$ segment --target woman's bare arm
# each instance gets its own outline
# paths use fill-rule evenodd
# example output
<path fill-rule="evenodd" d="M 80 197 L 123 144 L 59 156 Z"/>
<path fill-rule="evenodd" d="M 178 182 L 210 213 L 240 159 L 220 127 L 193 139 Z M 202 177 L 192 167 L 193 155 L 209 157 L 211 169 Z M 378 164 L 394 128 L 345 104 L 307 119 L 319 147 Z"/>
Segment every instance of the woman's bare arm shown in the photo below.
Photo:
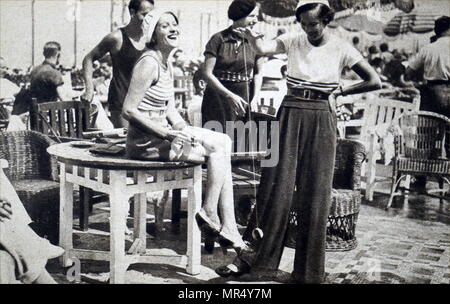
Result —
<path fill-rule="evenodd" d="M 335 92 L 335 95 L 346 95 L 362 93 L 374 90 L 381 89 L 381 82 L 380 78 L 374 69 L 364 60 L 361 60 L 353 66 L 352 69 L 355 73 L 363 79 L 363 81 L 350 86 L 344 88 L 340 91 Z"/>

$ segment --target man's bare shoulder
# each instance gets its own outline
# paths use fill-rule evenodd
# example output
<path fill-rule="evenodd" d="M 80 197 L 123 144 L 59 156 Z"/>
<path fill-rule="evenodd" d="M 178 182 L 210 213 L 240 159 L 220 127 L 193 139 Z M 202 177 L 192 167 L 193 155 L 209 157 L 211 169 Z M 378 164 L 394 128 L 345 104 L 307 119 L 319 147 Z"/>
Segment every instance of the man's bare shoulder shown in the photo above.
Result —
<path fill-rule="evenodd" d="M 123 41 L 123 37 L 120 29 L 118 29 L 108 34 L 104 37 L 102 41 L 109 46 L 110 50 L 119 50 L 121 47 Z"/>

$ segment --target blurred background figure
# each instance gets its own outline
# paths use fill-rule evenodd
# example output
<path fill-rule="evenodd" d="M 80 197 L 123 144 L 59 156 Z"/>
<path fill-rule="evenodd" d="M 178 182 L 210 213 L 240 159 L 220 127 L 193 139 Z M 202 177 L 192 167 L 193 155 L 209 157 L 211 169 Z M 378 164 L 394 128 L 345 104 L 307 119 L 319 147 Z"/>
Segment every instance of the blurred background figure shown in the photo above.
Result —
<path fill-rule="evenodd" d="M 201 115 L 201 109 L 203 98 L 204 92 L 206 88 L 207 84 L 201 69 L 198 69 L 193 76 L 194 94 L 187 107 L 188 119 L 191 126 L 197 126 L 201 127 L 202 122 Z"/>
<path fill-rule="evenodd" d="M 384 63 L 386 64 L 390 62 L 393 58 L 393 56 L 391 52 L 389 51 L 389 47 L 387 43 L 381 43 L 380 46 L 380 52 L 381 52 L 380 56 Z"/>
<path fill-rule="evenodd" d="M 31 96 L 37 99 L 38 102 L 45 102 L 61 100 L 72 100 L 71 93 L 62 86 L 64 85 L 63 74 L 57 69 L 60 63 L 61 51 L 61 45 L 55 41 L 45 43 L 43 51 L 44 59 L 43 63 L 32 70 L 30 76 L 30 86 Z"/>
<path fill-rule="evenodd" d="M 4 58 L 0 56 L 0 101 L 10 99 L 14 99 L 15 96 L 20 90 L 19 86 L 18 86 L 7 78 L 9 78 L 9 69 Z"/>
<path fill-rule="evenodd" d="M 417 55 L 410 60 L 408 68 L 406 72 L 408 78 L 412 79 L 415 74 L 422 73 L 426 83 L 421 92 L 422 99 L 421 104 L 421 109 L 438 113 L 450 117 L 450 17 L 446 16 L 442 16 L 435 21 L 435 26 L 434 30 L 436 34 L 436 41 L 422 48 Z"/>

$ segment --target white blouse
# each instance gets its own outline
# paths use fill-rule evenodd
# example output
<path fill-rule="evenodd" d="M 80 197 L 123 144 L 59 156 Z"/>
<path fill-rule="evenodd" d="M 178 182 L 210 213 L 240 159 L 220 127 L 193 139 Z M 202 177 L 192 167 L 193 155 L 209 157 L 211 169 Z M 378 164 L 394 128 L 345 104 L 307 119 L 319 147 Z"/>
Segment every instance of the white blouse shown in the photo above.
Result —
<path fill-rule="evenodd" d="M 364 58 L 357 50 L 347 42 L 333 35 L 329 35 L 329 40 L 323 45 L 316 47 L 310 44 L 305 33 L 295 32 L 297 33 L 286 33 L 277 38 L 283 43 L 288 57 L 287 72 L 287 83 L 289 88 L 306 88 L 318 90 L 326 92 L 330 92 L 337 88 L 339 84 L 342 72 L 344 67 L 351 67 Z"/>

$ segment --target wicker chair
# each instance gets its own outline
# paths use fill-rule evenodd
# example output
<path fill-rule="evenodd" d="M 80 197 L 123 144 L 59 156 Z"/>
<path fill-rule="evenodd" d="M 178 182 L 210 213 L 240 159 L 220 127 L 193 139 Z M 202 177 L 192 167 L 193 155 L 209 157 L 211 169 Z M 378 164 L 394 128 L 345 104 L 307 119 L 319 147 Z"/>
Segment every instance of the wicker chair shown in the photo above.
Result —
<path fill-rule="evenodd" d="M 328 218 L 327 226 L 326 247 L 326 251 L 345 251 L 353 249 L 357 247 L 357 241 L 355 233 L 357 220 L 360 208 L 361 200 L 361 167 L 366 155 L 364 145 L 356 140 L 338 139 L 336 151 L 336 156 L 330 212 Z M 297 211 L 291 211 L 290 216 L 286 246 L 295 248 L 297 225 Z"/>
<path fill-rule="evenodd" d="M 432 191 L 444 193 L 444 180 L 450 185 L 450 150 L 449 146 L 450 138 L 450 118 L 436 113 L 424 111 L 419 111 L 414 113 L 408 113 L 401 116 L 398 120 L 398 133 L 395 137 L 395 153 L 393 169 L 393 181 L 389 200 L 386 209 L 390 208 L 394 197 L 400 195 L 405 195 L 404 191 L 409 189 L 402 188 L 402 191 L 396 192 L 401 181 L 409 175 L 424 175 L 428 177 L 437 177 L 439 180 L 439 188 Z M 444 196 L 441 196 L 441 203 Z"/>
<path fill-rule="evenodd" d="M 32 131 L 17 131 L 15 132 L 0 132 L 0 159 L 5 159 L 9 162 L 9 167 L 5 169 L 5 174 L 10 180 L 28 213 L 34 222 L 32 226 L 36 232 L 40 236 L 48 238 L 53 244 L 57 244 L 59 231 L 58 227 L 59 219 L 59 182 L 57 182 L 57 165 L 55 160 L 50 157 L 46 150 L 50 145 L 55 144 L 50 138 L 40 133 Z"/>
<path fill-rule="evenodd" d="M 9 116 L 10 116 L 4 104 L 0 103 L 0 130 L 3 130 L 7 128 L 9 121 Z"/>

